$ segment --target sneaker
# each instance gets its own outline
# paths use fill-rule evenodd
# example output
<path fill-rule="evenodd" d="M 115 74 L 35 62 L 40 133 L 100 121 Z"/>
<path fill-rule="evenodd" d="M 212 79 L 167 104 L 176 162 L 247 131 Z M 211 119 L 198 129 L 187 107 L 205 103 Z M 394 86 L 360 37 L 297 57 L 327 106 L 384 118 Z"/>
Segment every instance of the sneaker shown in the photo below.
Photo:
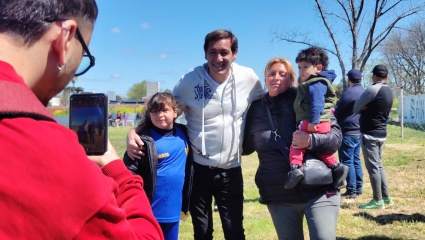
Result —
<path fill-rule="evenodd" d="M 346 191 L 345 193 L 341 195 L 342 198 L 349 199 L 353 199 L 357 198 L 357 194 L 351 191 Z"/>
<path fill-rule="evenodd" d="M 285 186 L 285 189 L 291 189 L 295 187 L 301 180 L 304 176 L 303 172 L 299 169 L 296 169 L 289 171 L 285 182 L 284 188 Z"/>
<path fill-rule="evenodd" d="M 385 208 L 384 204 L 382 200 L 381 201 L 377 201 L 373 199 L 368 203 L 359 205 L 359 208 L 364 209 L 383 209 Z"/>
<path fill-rule="evenodd" d="M 332 169 L 333 185 L 335 188 L 339 189 L 344 187 L 344 181 L 345 181 L 348 174 L 349 168 L 349 167 L 341 163 L 336 163 Z"/>
<path fill-rule="evenodd" d="M 394 205 L 394 203 L 391 197 L 386 197 L 388 198 L 383 198 L 383 203 L 386 205 L 390 206 Z"/>

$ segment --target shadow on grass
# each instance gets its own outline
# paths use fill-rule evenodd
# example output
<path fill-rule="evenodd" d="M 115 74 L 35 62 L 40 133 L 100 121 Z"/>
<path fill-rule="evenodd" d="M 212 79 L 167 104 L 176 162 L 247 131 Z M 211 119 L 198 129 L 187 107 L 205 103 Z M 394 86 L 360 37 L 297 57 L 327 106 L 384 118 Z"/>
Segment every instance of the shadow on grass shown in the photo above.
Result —
<path fill-rule="evenodd" d="M 244 203 L 257 202 L 261 201 L 260 200 L 260 198 L 256 198 L 254 199 L 244 199 Z"/>
<path fill-rule="evenodd" d="M 403 222 L 413 223 L 418 222 L 424 222 L 425 224 L 425 216 L 421 214 L 416 213 L 411 215 L 403 214 L 395 214 L 397 213 L 390 214 L 380 215 L 376 217 L 364 212 L 362 212 L 354 214 L 354 216 L 357 216 L 365 218 L 365 219 L 374 221 L 381 225 L 391 224 L 396 221 Z"/>
<path fill-rule="evenodd" d="M 354 239 L 357 240 L 398 240 L 403 238 L 392 238 L 384 236 L 378 236 L 370 235 L 368 236 L 364 236 L 357 238 Z M 354 238 L 347 238 L 341 237 L 337 237 L 336 240 L 351 240 Z"/>

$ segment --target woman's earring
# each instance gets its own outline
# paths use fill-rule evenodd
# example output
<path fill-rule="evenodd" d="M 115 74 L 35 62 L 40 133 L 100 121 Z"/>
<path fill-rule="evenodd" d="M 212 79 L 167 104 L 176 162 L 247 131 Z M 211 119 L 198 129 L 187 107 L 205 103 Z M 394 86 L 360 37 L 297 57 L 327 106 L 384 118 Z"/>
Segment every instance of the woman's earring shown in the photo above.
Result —
<path fill-rule="evenodd" d="M 66 68 L 66 64 L 65 64 L 62 66 L 59 65 L 59 63 L 57 63 L 57 67 L 59 70 L 60 71 L 64 70 Z"/>

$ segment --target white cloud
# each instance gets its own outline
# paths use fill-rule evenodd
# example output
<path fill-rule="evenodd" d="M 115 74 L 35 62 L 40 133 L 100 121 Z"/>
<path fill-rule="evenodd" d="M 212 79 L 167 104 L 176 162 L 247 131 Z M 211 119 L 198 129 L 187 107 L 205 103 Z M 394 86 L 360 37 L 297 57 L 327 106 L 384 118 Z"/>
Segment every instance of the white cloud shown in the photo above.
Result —
<path fill-rule="evenodd" d="M 146 30 L 147 30 L 151 28 L 149 23 L 145 22 L 140 25 L 141 29 Z"/>
<path fill-rule="evenodd" d="M 114 33 L 120 33 L 121 31 L 119 27 L 116 27 L 112 29 L 111 32 Z"/>
<path fill-rule="evenodd" d="M 111 75 L 111 78 L 117 79 L 121 78 L 120 74 L 116 74 L 118 73 Z"/>
<path fill-rule="evenodd" d="M 159 55 L 159 59 L 166 59 L 167 58 L 167 54 L 163 53 Z"/>

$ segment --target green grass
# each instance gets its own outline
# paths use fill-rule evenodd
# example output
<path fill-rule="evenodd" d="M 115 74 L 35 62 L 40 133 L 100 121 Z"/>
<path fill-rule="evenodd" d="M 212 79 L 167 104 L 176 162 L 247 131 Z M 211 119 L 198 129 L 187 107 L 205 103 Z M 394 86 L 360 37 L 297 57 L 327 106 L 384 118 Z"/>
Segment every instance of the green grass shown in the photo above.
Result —
<path fill-rule="evenodd" d="M 340 213 L 338 218 L 337 231 L 337 239 L 424 239 L 425 233 L 425 144 L 424 132 L 411 132 L 413 137 L 400 138 L 400 127 L 391 124 L 388 128 L 388 137 L 384 147 L 383 160 L 389 183 L 390 191 L 396 205 L 382 210 L 362 210 L 358 208 L 359 204 L 367 202 L 373 197 L 367 172 L 364 168 L 364 194 L 353 200 L 342 200 Z M 258 155 L 254 154 L 243 157 L 244 191 L 245 202 L 244 207 L 244 226 L 247 239 L 269 240 L 277 238 L 267 207 L 258 202 L 259 194 L 254 182 L 255 171 L 258 165 Z M 109 132 L 110 140 L 121 157 L 125 150 L 126 135 L 130 127 L 110 128 Z M 180 239 L 193 239 L 193 233 L 190 216 L 185 222 L 181 222 Z M 224 239 L 218 213 L 214 213 L 214 239 Z M 306 223 L 304 226 L 305 239 L 309 239 Z"/>

